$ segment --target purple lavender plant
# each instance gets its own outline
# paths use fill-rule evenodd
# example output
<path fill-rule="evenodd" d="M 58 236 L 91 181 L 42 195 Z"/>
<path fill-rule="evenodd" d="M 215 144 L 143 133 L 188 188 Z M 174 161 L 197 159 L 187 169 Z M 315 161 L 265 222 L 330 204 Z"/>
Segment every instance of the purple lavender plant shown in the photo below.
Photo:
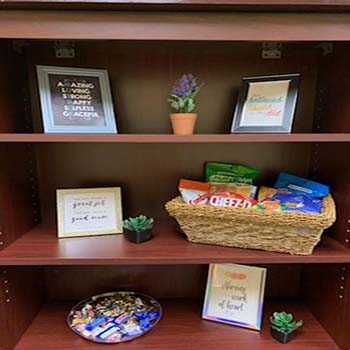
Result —
<path fill-rule="evenodd" d="M 178 113 L 190 113 L 194 110 L 196 106 L 194 100 L 195 96 L 197 95 L 203 84 L 199 85 L 196 77 L 191 74 L 183 74 L 181 78 L 175 82 L 170 96 L 168 100 L 171 107 Z"/>

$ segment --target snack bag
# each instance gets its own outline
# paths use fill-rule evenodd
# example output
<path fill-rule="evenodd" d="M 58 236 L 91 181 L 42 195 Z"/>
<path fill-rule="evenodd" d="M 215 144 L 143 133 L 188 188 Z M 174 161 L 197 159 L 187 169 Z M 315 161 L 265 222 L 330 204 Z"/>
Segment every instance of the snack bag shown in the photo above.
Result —
<path fill-rule="evenodd" d="M 205 168 L 206 176 L 206 182 L 217 183 L 232 183 L 253 184 L 253 180 L 261 173 L 258 169 L 238 165 L 219 163 L 212 163 L 208 162 L 210 163 L 206 163 L 206 170 Z"/>
<path fill-rule="evenodd" d="M 221 192 L 216 191 L 215 187 L 211 188 L 213 186 L 211 184 L 195 181 L 181 179 L 179 185 L 179 190 L 185 203 L 190 204 L 206 204 L 214 206 L 219 206 L 239 208 L 248 208 L 256 204 L 258 202 L 256 200 L 237 193 L 232 193 L 227 191 Z M 224 189 L 228 189 L 226 185 L 224 185 Z"/>
<path fill-rule="evenodd" d="M 198 199 L 202 198 L 203 195 L 207 194 L 210 188 L 210 185 L 206 183 L 202 182 L 189 180 L 181 179 L 178 187 L 184 202 L 190 204 L 206 204 L 207 200 L 207 198 L 203 198 L 203 200 L 199 200 L 199 203 L 198 203 Z"/>
<path fill-rule="evenodd" d="M 223 192 L 236 193 L 248 198 L 255 198 L 257 190 L 257 187 L 253 185 L 246 184 L 232 183 L 225 184 L 217 183 L 210 183 L 210 188 L 209 193 Z"/>
<path fill-rule="evenodd" d="M 247 198 L 239 194 L 233 193 L 228 193 L 224 192 L 226 193 L 215 193 L 209 194 L 207 195 L 208 199 L 208 205 L 222 207 L 245 208 L 249 208 L 256 204 L 257 202 L 256 200 L 251 198 Z"/>
<path fill-rule="evenodd" d="M 256 209 L 264 210 L 283 211 L 284 209 L 284 208 L 280 203 L 279 201 L 274 201 L 270 199 L 264 199 L 266 200 L 257 203 L 254 207 Z"/>
<path fill-rule="evenodd" d="M 262 186 L 260 186 L 258 194 L 258 200 L 259 202 L 265 200 L 270 197 L 277 193 L 291 193 L 287 191 L 279 189 Z"/>
<path fill-rule="evenodd" d="M 282 189 L 295 194 L 301 194 L 313 198 L 322 198 L 328 195 L 330 191 L 329 186 L 322 184 L 303 178 L 290 174 L 281 172 L 273 188 Z"/>
<path fill-rule="evenodd" d="M 320 213 L 322 209 L 323 205 L 322 200 L 314 198 L 309 197 L 304 195 L 298 195 L 291 193 L 277 193 L 257 204 L 259 209 L 274 210 L 294 211 L 298 212 L 315 213 Z"/>

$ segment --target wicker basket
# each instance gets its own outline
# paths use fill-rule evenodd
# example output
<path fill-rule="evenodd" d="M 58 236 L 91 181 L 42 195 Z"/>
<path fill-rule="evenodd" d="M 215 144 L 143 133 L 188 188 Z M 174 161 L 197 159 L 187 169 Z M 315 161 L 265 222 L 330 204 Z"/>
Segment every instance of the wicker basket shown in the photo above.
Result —
<path fill-rule="evenodd" d="M 166 209 L 177 221 L 189 240 L 193 242 L 245 248 L 257 249 L 301 255 L 311 255 L 314 248 L 320 240 L 323 230 L 331 226 L 336 220 L 334 199 L 330 195 L 324 198 L 322 214 L 312 214 L 297 212 L 284 212 L 249 209 L 241 209 L 203 205 L 191 205 L 184 203 L 180 196 L 166 203 Z"/>

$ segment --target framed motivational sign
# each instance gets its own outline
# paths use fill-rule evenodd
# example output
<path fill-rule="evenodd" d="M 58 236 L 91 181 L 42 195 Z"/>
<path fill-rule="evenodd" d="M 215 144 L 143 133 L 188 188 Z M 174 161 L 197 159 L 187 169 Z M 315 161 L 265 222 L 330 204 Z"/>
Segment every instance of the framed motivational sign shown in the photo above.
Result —
<path fill-rule="evenodd" d="M 111 188 L 75 189 L 57 190 L 57 210 L 58 234 L 59 238 L 99 235 L 123 233 L 122 209 L 121 202 L 121 191 L 119 187 Z"/>
<path fill-rule="evenodd" d="M 117 131 L 111 94 L 108 76 L 108 72 L 104 70 L 85 69 L 61 67 L 41 66 L 37 66 L 38 82 L 44 129 L 45 133 L 116 133 Z"/>
<path fill-rule="evenodd" d="M 266 269 L 262 268 L 232 264 L 210 264 L 208 278 L 202 317 L 205 319 L 253 329 L 257 330 L 261 330 L 266 273 Z"/>
<path fill-rule="evenodd" d="M 300 74 L 290 74 L 288 75 L 271 76 L 259 77 L 243 78 L 242 85 L 234 115 L 231 131 L 233 133 L 289 133 L 291 132 L 297 98 Z"/>

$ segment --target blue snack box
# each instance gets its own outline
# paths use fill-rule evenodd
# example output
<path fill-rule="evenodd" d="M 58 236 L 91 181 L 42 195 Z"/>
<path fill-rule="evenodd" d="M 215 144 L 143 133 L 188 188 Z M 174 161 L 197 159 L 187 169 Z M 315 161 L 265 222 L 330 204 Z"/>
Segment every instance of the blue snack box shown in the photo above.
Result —
<path fill-rule="evenodd" d="M 323 207 L 323 203 L 321 199 L 313 198 L 304 195 L 288 194 L 283 193 L 272 195 L 271 200 L 278 200 L 285 211 L 307 212 L 308 213 L 320 213 Z"/>
<path fill-rule="evenodd" d="M 295 194 L 301 194 L 313 198 L 322 198 L 328 195 L 330 192 L 329 186 L 319 183 L 303 178 L 290 174 L 282 172 L 279 176 L 274 186 L 274 188 L 278 189 L 282 189 Z"/>

